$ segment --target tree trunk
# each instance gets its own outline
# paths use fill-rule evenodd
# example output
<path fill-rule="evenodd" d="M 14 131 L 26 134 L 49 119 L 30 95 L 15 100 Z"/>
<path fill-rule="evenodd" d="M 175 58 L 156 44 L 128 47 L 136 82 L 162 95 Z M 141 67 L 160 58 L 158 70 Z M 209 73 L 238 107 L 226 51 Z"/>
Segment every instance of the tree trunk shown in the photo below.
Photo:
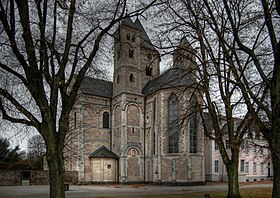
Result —
<path fill-rule="evenodd" d="M 273 185 L 272 198 L 280 198 L 280 155 L 279 157 L 280 151 L 280 132 L 275 130 L 277 130 L 277 128 L 274 128 L 275 131 L 273 131 L 274 137 L 272 141 L 273 141 L 273 146 L 271 150 L 272 161 L 273 167 Z M 278 126 L 278 130 L 280 130 L 279 128 Z"/>
<path fill-rule="evenodd" d="M 63 157 L 62 150 L 57 149 L 49 149 L 52 151 L 48 151 L 47 155 L 47 159 L 49 167 L 49 171 L 50 189 L 50 198 L 65 198 L 64 183 L 64 174 L 65 174 Z"/>
<path fill-rule="evenodd" d="M 279 155 L 280 151 L 280 148 L 276 148 L 275 150 L 272 150 L 272 154 L 273 170 L 273 185 L 272 198 L 280 198 L 280 159 Z"/>
<path fill-rule="evenodd" d="M 276 50 L 275 57 L 275 61 L 273 75 L 272 82 L 271 95 L 272 117 L 272 135 L 268 137 L 269 146 L 270 148 L 273 166 L 273 174 L 274 172 L 273 179 L 273 188 L 272 197 L 275 198 L 280 198 L 280 43 L 278 43 L 278 46 Z"/>
<path fill-rule="evenodd" d="M 240 192 L 239 189 L 238 169 L 239 158 L 234 156 L 232 156 L 232 160 L 230 160 L 227 166 L 228 186 L 228 193 L 227 198 L 241 198 Z"/>

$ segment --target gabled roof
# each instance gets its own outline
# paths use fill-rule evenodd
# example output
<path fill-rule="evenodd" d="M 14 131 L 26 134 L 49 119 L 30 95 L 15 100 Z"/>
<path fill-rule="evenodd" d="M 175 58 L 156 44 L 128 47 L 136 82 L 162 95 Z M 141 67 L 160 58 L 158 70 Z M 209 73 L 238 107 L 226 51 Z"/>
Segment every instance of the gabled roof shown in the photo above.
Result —
<path fill-rule="evenodd" d="M 122 20 L 121 23 L 122 24 L 123 24 L 129 27 L 136 29 L 138 29 L 134 24 L 132 20 L 130 19 L 132 18 L 126 18 Z"/>
<path fill-rule="evenodd" d="M 210 115 L 210 113 L 204 113 L 204 123 L 206 128 L 206 132 L 210 134 L 211 133 L 212 133 L 214 129 L 212 119 Z"/>
<path fill-rule="evenodd" d="M 142 93 L 146 95 L 153 93 L 161 89 L 163 89 L 177 87 L 183 86 L 188 87 L 188 86 L 191 87 L 195 86 L 197 83 L 194 76 L 192 74 L 185 72 L 185 70 L 178 68 L 170 68 L 162 74 L 156 78 L 148 82 L 146 86 L 143 88 Z"/>
<path fill-rule="evenodd" d="M 87 77 L 85 77 L 82 82 L 80 89 L 82 92 L 82 93 L 94 95 L 103 97 L 112 98 L 113 94 L 113 83 L 109 81 Z"/>
<path fill-rule="evenodd" d="M 151 41 L 148 36 L 139 19 L 137 18 L 134 23 L 135 27 L 139 30 L 140 30 L 141 33 L 140 38 L 140 42 L 141 46 L 147 48 L 151 50 L 156 51 L 155 47 L 153 46 Z"/>
<path fill-rule="evenodd" d="M 134 29 L 140 31 L 140 43 L 141 47 L 142 47 L 155 51 L 157 51 L 153 45 L 140 21 L 138 18 L 137 18 L 134 23 L 131 18 L 126 18 L 121 21 L 121 25 L 125 25 L 126 26 Z M 115 31 L 118 32 L 118 31 L 119 30 Z"/>
<path fill-rule="evenodd" d="M 239 118 L 234 118 L 233 130 L 236 131 L 237 131 L 238 127 L 241 123 L 242 120 L 238 119 Z M 229 130 L 228 129 L 228 123 L 225 123 L 222 128 L 222 130 L 221 128 L 222 133 L 228 134 Z"/>
<path fill-rule="evenodd" d="M 117 158 L 117 159 L 120 157 L 108 149 L 103 145 L 104 146 L 102 146 L 95 151 L 89 155 L 89 158 Z"/>
<path fill-rule="evenodd" d="M 192 45 L 190 43 L 187 39 L 186 37 L 183 37 L 180 42 L 178 46 L 178 48 L 184 48 L 193 49 Z"/>
<path fill-rule="evenodd" d="M 204 123 L 206 127 L 207 132 L 209 133 L 213 133 L 214 132 L 214 128 L 212 119 L 210 113 L 206 112 L 208 113 L 204 113 Z M 224 115 L 220 115 L 218 119 L 220 120 L 221 124 L 220 128 L 222 133 L 224 134 L 228 134 L 228 124 L 225 116 Z M 232 130 L 237 131 L 238 126 L 241 124 L 242 120 L 243 119 L 237 118 L 233 118 L 234 120 L 234 127 L 233 125 L 234 129 Z"/>

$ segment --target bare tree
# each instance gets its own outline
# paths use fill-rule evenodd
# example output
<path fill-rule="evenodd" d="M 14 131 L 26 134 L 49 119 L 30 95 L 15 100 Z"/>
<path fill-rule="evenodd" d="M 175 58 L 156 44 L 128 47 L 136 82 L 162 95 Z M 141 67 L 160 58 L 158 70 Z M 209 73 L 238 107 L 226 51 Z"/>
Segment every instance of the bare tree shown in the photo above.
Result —
<path fill-rule="evenodd" d="M 280 90 L 279 86 L 280 78 L 280 50 L 279 25 L 277 26 L 280 17 L 279 10 L 279 1 L 262 0 L 256 3 L 252 2 L 248 3 L 250 9 L 256 10 L 254 14 L 248 17 L 246 22 L 244 19 L 244 13 L 240 12 L 233 13 L 231 9 L 241 10 L 241 4 L 238 2 L 230 4 L 224 0 L 223 2 L 226 13 L 228 15 L 233 35 L 237 45 L 235 46 L 248 58 L 247 60 L 252 62 L 256 75 L 260 78 L 258 86 L 252 85 L 251 80 L 245 73 L 239 71 L 248 71 L 248 68 L 242 64 L 236 64 L 232 69 L 236 81 L 246 102 L 247 108 L 255 122 L 268 142 L 272 158 L 274 177 L 272 198 L 280 197 L 280 128 L 280 96 L 279 94 Z M 246 42 L 243 38 L 243 29 L 256 31 L 254 35 L 250 36 L 251 43 Z M 240 61 L 240 55 L 236 52 L 235 57 Z M 246 2 L 241 2 L 246 5 Z M 236 18 L 239 19 L 236 23 Z"/>
<path fill-rule="evenodd" d="M 244 134 L 253 121 L 262 132 L 269 144 L 269 148 L 272 155 L 274 169 L 274 180 L 273 197 L 279 197 L 279 182 L 279 155 L 279 88 L 277 84 L 279 80 L 279 42 L 277 36 L 279 33 L 279 26 L 276 25 L 279 20 L 279 5 L 278 1 L 249 1 L 245 0 L 227 1 L 225 0 L 221 1 L 203 0 L 199 1 L 179 0 L 177 1 L 165 1 L 165 6 L 161 10 L 165 15 L 157 14 L 166 17 L 163 24 L 168 30 L 167 35 L 183 37 L 188 37 L 192 45 L 198 48 L 197 58 L 199 65 L 194 73 L 198 75 L 205 94 L 205 105 L 211 117 L 215 133 L 211 137 L 218 143 L 221 154 L 228 173 L 229 185 L 228 197 L 240 197 L 238 179 L 238 156 L 242 139 Z M 230 148 L 230 155 L 226 151 L 220 125 L 220 113 L 224 114 L 227 122 Z M 242 111 L 243 121 L 236 126 L 233 118 L 239 111 Z M 171 41 L 170 36 L 166 41 Z"/>
<path fill-rule="evenodd" d="M 46 158 L 49 166 L 50 190 L 50 197 L 65 197 L 64 188 L 64 168 L 63 149 L 65 138 L 69 130 L 69 116 L 75 101 L 78 90 L 85 75 L 93 65 L 100 48 L 100 44 L 113 27 L 126 17 L 139 16 L 155 2 L 143 3 L 139 9 L 126 13 L 127 0 L 111 1 L 93 1 L 57 0 L 53 1 L 43 0 L 0 1 L 0 28 L 1 46 L 0 75 L 2 76 L 0 86 L 0 108 L 3 119 L 34 127 L 42 136 L 46 145 Z"/>
<path fill-rule="evenodd" d="M 27 158 L 29 162 L 30 162 L 33 169 L 42 170 L 43 168 L 43 158 L 46 152 L 46 146 L 43 138 L 40 134 L 32 136 L 28 141 L 27 146 L 28 151 L 27 152 Z"/>

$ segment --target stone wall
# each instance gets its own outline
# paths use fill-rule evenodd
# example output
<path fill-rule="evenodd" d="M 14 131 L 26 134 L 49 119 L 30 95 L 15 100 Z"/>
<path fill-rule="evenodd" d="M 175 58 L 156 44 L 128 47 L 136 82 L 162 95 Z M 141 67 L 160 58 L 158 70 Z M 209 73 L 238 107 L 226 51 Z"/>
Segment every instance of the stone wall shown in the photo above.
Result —
<path fill-rule="evenodd" d="M 48 171 L 36 171 L 32 170 L 30 171 L 26 170 L 24 171 L 0 171 L 0 186 L 17 186 L 22 185 L 22 181 L 25 180 L 29 180 L 29 184 L 32 185 L 48 185 L 49 183 L 49 175 Z M 76 171 L 66 171 L 65 174 L 65 182 L 72 184 L 77 184 L 78 182 L 78 172 Z"/>
<path fill-rule="evenodd" d="M 0 174 L 0 186 L 6 186 L 17 185 L 21 185 L 21 171 L 1 171 Z"/>

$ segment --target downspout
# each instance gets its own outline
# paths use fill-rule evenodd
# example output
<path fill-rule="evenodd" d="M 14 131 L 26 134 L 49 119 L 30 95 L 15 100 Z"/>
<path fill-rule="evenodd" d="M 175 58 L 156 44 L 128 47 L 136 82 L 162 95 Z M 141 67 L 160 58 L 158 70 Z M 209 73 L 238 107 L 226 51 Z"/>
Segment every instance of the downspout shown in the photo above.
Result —
<path fill-rule="evenodd" d="M 146 183 L 146 95 L 144 98 L 144 120 L 143 118 L 144 124 L 144 145 L 143 149 L 144 155 L 144 183 Z"/>
<path fill-rule="evenodd" d="M 110 141 L 109 139 L 110 143 L 109 141 L 110 149 L 111 152 L 112 150 L 112 138 L 113 124 L 113 119 L 112 118 L 113 114 L 112 99 L 111 97 L 110 99 L 110 115 L 109 119 L 110 127 Z"/>

